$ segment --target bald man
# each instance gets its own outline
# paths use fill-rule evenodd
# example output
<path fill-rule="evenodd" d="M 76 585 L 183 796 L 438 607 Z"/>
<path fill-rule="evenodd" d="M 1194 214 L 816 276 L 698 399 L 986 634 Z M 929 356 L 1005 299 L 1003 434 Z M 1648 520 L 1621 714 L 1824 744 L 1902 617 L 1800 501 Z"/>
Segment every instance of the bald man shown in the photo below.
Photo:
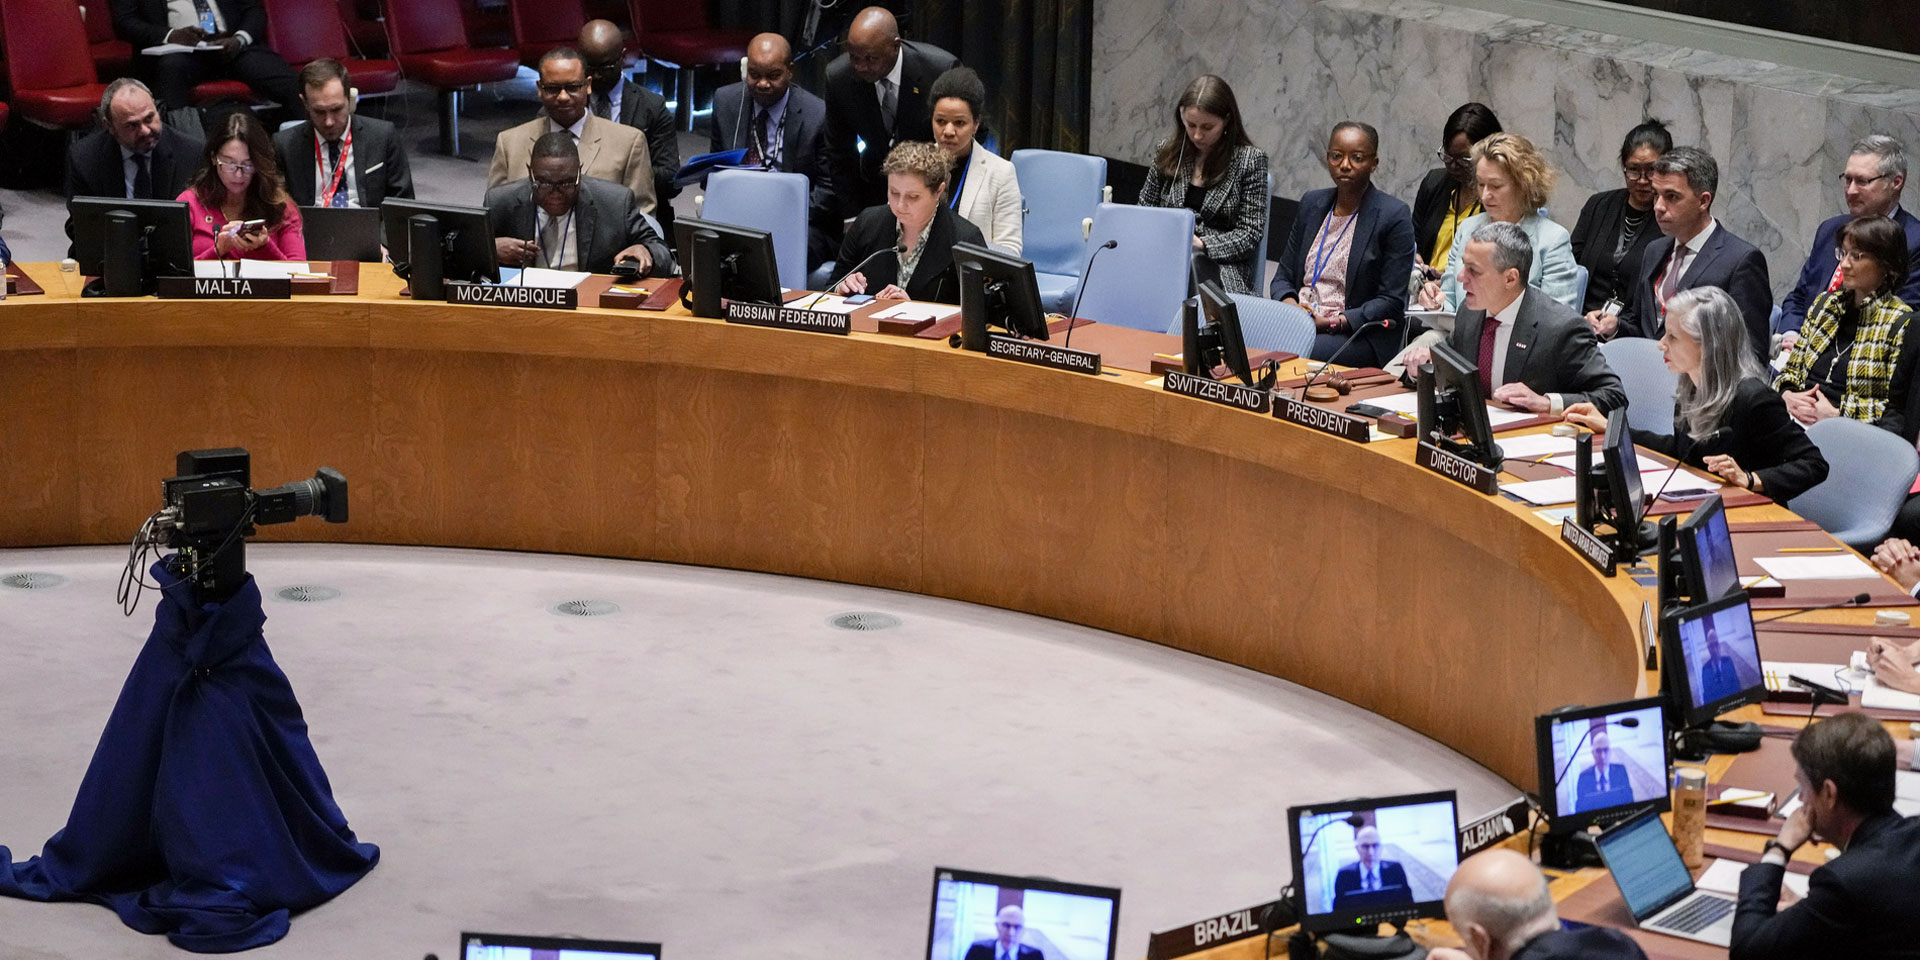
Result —
<path fill-rule="evenodd" d="M 1023 909 L 1019 906 L 1010 904 L 1001 908 L 996 915 L 996 937 L 973 942 L 963 960 L 1043 960 L 1043 953 L 1040 949 L 1020 943 L 1024 927 Z"/>
<path fill-rule="evenodd" d="M 1502 848 L 1482 852 L 1461 863 L 1448 885 L 1444 898 L 1447 917 L 1463 944 L 1462 949 L 1438 948 L 1428 954 L 1432 960 L 1647 960 L 1644 951 L 1623 932 L 1611 928 L 1590 927 L 1572 931 L 1562 930 L 1546 879 L 1523 854 Z"/>
<path fill-rule="evenodd" d="M 960 62 L 938 46 L 901 39 L 894 15 L 883 7 L 867 7 L 854 17 L 842 53 L 828 65 L 825 92 L 828 120 L 827 144 L 832 160 L 832 177 L 842 219 L 853 217 L 865 208 L 886 203 L 886 179 L 879 171 L 886 154 L 901 140 L 931 141 L 931 116 L 926 94 L 935 78 Z M 864 153 L 857 151 L 857 141 L 867 144 Z"/>
<path fill-rule="evenodd" d="M 748 150 L 748 162 L 783 172 L 804 174 L 810 181 L 808 270 L 833 257 L 839 243 L 840 221 L 826 147 L 827 106 L 819 97 L 793 83 L 791 49 L 786 39 L 776 32 L 756 35 L 749 43 L 745 80 L 721 87 L 714 95 L 709 151 Z"/>
<path fill-rule="evenodd" d="M 576 41 L 592 83 L 589 111 L 599 117 L 640 130 L 647 140 L 656 196 L 655 213 L 670 245 L 673 240 L 673 213 L 671 199 L 680 192 L 671 183 L 680 165 L 675 115 L 661 95 L 625 79 L 624 71 L 626 61 L 625 40 L 617 24 L 600 18 L 584 24 Z"/>

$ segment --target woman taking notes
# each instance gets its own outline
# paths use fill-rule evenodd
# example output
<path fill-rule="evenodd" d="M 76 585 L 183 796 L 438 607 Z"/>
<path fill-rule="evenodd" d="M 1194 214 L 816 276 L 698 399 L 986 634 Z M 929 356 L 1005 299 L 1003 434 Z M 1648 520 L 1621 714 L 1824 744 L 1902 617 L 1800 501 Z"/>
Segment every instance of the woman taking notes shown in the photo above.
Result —
<path fill-rule="evenodd" d="M 1577 310 L 1576 266 L 1567 229 L 1538 214 L 1553 185 L 1554 175 L 1544 158 L 1527 139 L 1514 134 L 1499 133 L 1475 144 L 1472 152 L 1480 199 L 1485 211 L 1462 222 L 1455 237 L 1469 237 L 1485 222 L 1506 222 L 1518 224 L 1532 242 L 1534 256 L 1527 282 L 1554 299 Z M 1440 281 L 1425 283 L 1418 299 L 1423 309 L 1459 310 L 1462 294 L 1458 278 L 1464 244 L 1456 239 Z"/>
<path fill-rule="evenodd" d="M 978 227 L 954 215 L 943 201 L 951 167 L 948 155 L 932 143 L 915 141 L 898 144 L 887 156 L 881 169 L 887 178 L 888 204 L 865 209 L 855 220 L 842 245 L 838 261 L 852 270 L 835 289 L 842 294 L 871 293 L 876 299 L 906 299 L 950 303 L 958 303 L 958 284 L 951 253 L 955 243 L 986 244 Z"/>
<path fill-rule="evenodd" d="M 1177 103 L 1175 133 L 1161 144 L 1139 196 L 1139 205 L 1191 209 L 1195 215 L 1195 236 L 1191 239 L 1195 265 L 1203 274 L 1196 281 L 1217 279 L 1228 293 L 1254 293 L 1255 276 L 1250 260 L 1265 230 L 1268 208 L 1268 157 L 1248 139 L 1232 89 L 1220 76 L 1202 75 L 1191 82 Z"/>
<path fill-rule="evenodd" d="M 240 111 L 229 115 L 220 130 L 206 141 L 203 164 L 177 199 L 188 204 L 195 259 L 306 260 L 300 213 L 284 187 L 270 139 L 250 111 Z"/>
<path fill-rule="evenodd" d="M 1668 304 L 1665 332 L 1659 342 L 1668 368 L 1680 376 L 1676 390 L 1675 429 L 1673 435 L 1634 430 L 1633 442 L 1691 465 L 1710 471 L 1729 483 L 1785 503 L 1826 479 L 1829 466 L 1801 426 L 1789 416 L 1784 401 L 1771 388 L 1750 346 L 1742 316 L 1730 295 L 1716 287 L 1706 286 L 1681 291 Z M 1564 419 L 1600 433 L 1606 429 L 1607 418 L 1590 403 L 1576 403 L 1567 408 Z"/>

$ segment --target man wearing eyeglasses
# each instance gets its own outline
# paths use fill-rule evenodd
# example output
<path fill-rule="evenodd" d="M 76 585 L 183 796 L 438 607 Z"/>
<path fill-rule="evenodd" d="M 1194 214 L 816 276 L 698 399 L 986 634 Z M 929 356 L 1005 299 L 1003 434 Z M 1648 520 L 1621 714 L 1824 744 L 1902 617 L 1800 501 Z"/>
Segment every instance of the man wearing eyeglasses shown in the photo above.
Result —
<path fill-rule="evenodd" d="M 540 60 L 538 91 L 544 107 L 542 116 L 498 134 L 487 182 L 489 191 L 522 175 L 531 161 L 536 140 L 552 132 L 566 132 L 576 145 L 580 169 L 585 176 L 624 185 L 632 192 L 637 210 L 651 214 L 655 211 L 657 197 L 649 149 L 644 135 L 635 128 L 593 115 L 589 109 L 593 87 L 580 52 L 569 46 L 548 51 Z"/>
<path fill-rule="evenodd" d="M 564 130 L 543 135 L 534 143 L 526 169 L 527 177 L 489 189 L 484 200 L 495 241 L 497 262 L 502 266 L 544 268 L 610 274 L 616 263 L 632 260 L 642 275 L 667 276 L 675 269 L 670 252 L 634 203 L 630 191 L 620 184 L 582 174 L 578 150 L 570 135 Z"/>
<path fill-rule="evenodd" d="M 1799 330 L 1813 301 L 1822 293 L 1838 289 L 1841 282 L 1837 255 L 1839 230 L 1848 222 L 1860 216 L 1886 216 L 1895 220 L 1905 232 L 1910 263 L 1907 280 L 1897 294 L 1909 306 L 1920 306 L 1920 220 L 1904 209 L 1900 202 L 1906 174 L 1907 160 L 1902 142 L 1890 136 L 1875 134 L 1860 138 L 1853 144 L 1843 173 L 1839 176 L 1848 212 L 1824 221 L 1816 231 L 1812 250 L 1805 262 L 1796 285 L 1781 304 L 1780 331 Z"/>

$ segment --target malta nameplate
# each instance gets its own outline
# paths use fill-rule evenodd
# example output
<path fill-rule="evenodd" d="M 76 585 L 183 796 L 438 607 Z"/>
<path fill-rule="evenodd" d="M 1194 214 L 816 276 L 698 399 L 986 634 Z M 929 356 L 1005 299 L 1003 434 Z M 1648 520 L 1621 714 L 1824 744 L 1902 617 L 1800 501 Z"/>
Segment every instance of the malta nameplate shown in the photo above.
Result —
<path fill-rule="evenodd" d="M 990 335 L 986 353 L 996 357 L 1075 373 L 1098 374 L 1101 369 L 1101 356 L 1096 353 L 998 335 Z"/>
<path fill-rule="evenodd" d="M 1416 464 L 1484 494 L 1492 495 L 1498 492 L 1498 472 L 1480 464 L 1439 448 L 1422 440 L 1416 453 Z"/>
<path fill-rule="evenodd" d="M 469 305 L 489 305 L 544 309 L 573 310 L 578 307 L 578 291 L 572 288 L 451 282 L 446 282 L 445 287 L 446 302 Z"/>
<path fill-rule="evenodd" d="M 1230 942 L 1261 935 L 1265 932 L 1261 921 L 1270 910 L 1280 905 L 1280 901 L 1271 901 L 1264 904 L 1231 912 L 1169 929 L 1151 933 L 1147 954 L 1149 960 L 1169 960 Z"/>
<path fill-rule="evenodd" d="M 1285 396 L 1277 396 L 1273 409 L 1275 417 L 1291 423 L 1357 442 L 1364 443 L 1371 441 L 1370 420 L 1311 404 Z"/>
<path fill-rule="evenodd" d="M 1181 371 L 1169 371 L 1163 377 L 1163 387 L 1165 391 L 1257 413 L 1268 413 L 1273 396 L 1270 392 L 1239 384 L 1235 384 L 1187 374 Z"/>
<path fill-rule="evenodd" d="M 1572 517 L 1565 517 L 1562 522 L 1561 539 L 1565 542 L 1605 576 L 1610 577 L 1615 576 L 1614 551 L 1612 546 L 1603 539 L 1580 525 Z"/>
<path fill-rule="evenodd" d="M 195 277 L 160 277 L 157 283 L 157 297 L 172 299 L 288 299 L 291 295 L 291 280 L 287 278 L 217 278 Z"/>
<path fill-rule="evenodd" d="M 841 335 L 851 333 L 851 318 L 849 314 L 810 310 L 773 305 L 738 301 L 728 301 L 725 313 L 725 322 L 772 328 Z"/>

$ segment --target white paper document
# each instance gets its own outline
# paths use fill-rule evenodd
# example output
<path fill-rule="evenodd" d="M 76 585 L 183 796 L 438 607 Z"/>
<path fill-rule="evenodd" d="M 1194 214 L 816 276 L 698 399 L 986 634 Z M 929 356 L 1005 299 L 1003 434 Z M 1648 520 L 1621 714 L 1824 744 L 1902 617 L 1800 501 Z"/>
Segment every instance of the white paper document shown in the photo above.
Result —
<path fill-rule="evenodd" d="M 1740 878 L 1749 864 L 1727 859 L 1715 859 L 1694 884 L 1697 888 L 1733 896 L 1738 896 Z M 1784 875 L 1783 886 L 1802 898 L 1808 895 L 1810 876 L 1789 870 Z"/>
<path fill-rule="evenodd" d="M 1920 772 L 1909 770 L 1896 770 L 1896 797 L 1903 799 L 1920 801 Z"/>
<path fill-rule="evenodd" d="M 141 55 L 156 56 L 179 53 L 189 53 L 224 49 L 220 44 L 202 42 L 195 45 L 168 43 L 157 44 L 140 50 Z"/>
<path fill-rule="evenodd" d="M 305 262 L 294 262 L 242 259 L 225 261 L 195 260 L 194 275 L 199 278 L 232 278 L 236 277 L 244 279 L 290 279 L 297 275 L 308 275 L 314 273 L 312 264 Z"/>
<path fill-rule="evenodd" d="M 1800 690 L 1804 689 L 1791 685 L 1790 678 L 1796 676 L 1828 687 L 1846 690 L 1851 690 L 1851 681 L 1837 675 L 1845 673 L 1848 667 L 1844 664 L 1768 661 L 1762 661 L 1762 673 L 1767 689 L 1771 691 Z"/>
<path fill-rule="evenodd" d="M 1642 470 L 1642 481 L 1644 490 L 1649 495 L 1659 493 L 1669 497 L 1680 494 L 1700 494 L 1718 492 L 1724 484 L 1722 480 L 1716 478 L 1708 479 L 1683 469 L 1654 466 L 1651 470 Z"/>
<path fill-rule="evenodd" d="M 952 305 L 925 302 L 909 301 L 873 314 L 872 318 L 876 320 L 887 319 L 899 319 L 906 320 L 929 319 L 938 322 L 959 313 L 960 307 Z"/>
<path fill-rule="evenodd" d="M 1865 708 L 1878 709 L 1920 710 L 1920 695 L 1902 692 L 1880 684 L 1875 678 L 1869 677 L 1865 682 L 1862 692 L 1861 706 Z M 1900 792 L 1898 778 L 1896 784 L 1896 793 Z"/>
<path fill-rule="evenodd" d="M 1511 460 L 1538 460 L 1544 457 L 1574 454 L 1577 438 L 1556 436 L 1550 433 L 1540 433 L 1504 438 L 1498 441 L 1504 456 Z"/>
<path fill-rule="evenodd" d="M 1823 579 L 1877 579 L 1880 575 L 1877 570 L 1852 551 L 1842 553 L 1793 556 L 1758 557 L 1754 560 L 1770 576 L 1780 581 Z"/>
<path fill-rule="evenodd" d="M 800 309 L 837 314 L 850 314 L 866 304 L 849 304 L 844 296 L 830 294 L 814 297 L 802 298 L 789 305 Z"/>
<path fill-rule="evenodd" d="M 571 271 L 537 267 L 530 267 L 523 270 L 515 268 L 501 268 L 501 285 L 522 285 L 531 287 L 571 289 L 576 288 L 592 274 L 587 272 Z"/>
<path fill-rule="evenodd" d="M 1577 478 L 1570 475 L 1542 480 L 1507 483 L 1501 484 L 1499 488 L 1502 492 L 1509 493 L 1535 505 L 1545 506 L 1573 502 L 1577 495 Z"/>

